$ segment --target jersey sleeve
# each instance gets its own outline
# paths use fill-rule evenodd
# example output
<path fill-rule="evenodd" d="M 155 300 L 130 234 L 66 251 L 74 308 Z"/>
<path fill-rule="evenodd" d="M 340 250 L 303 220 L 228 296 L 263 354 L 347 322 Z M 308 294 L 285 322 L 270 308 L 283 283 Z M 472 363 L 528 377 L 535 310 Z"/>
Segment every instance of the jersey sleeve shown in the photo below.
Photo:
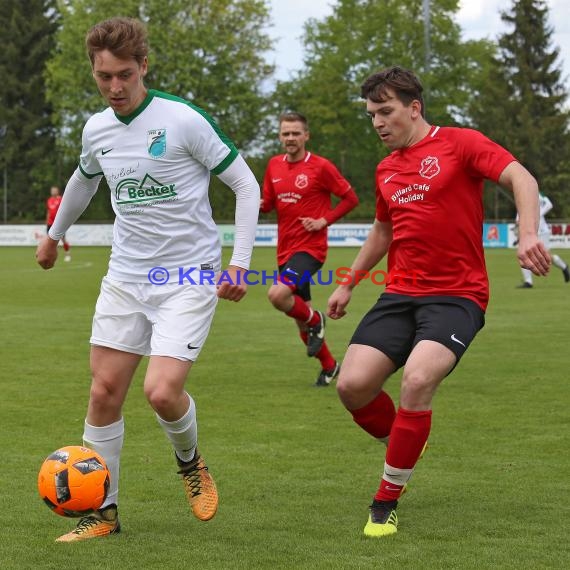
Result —
<path fill-rule="evenodd" d="M 333 163 L 327 160 L 323 160 L 322 166 L 321 177 L 322 182 L 326 189 L 333 194 L 341 198 L 351 190 L 351 185 L 344 177 Z"/>
<path fill-rule="evenodd" d="M 83 129 L 82 138 L 82 149 L 78 169 L 85 178 L 90 179 L 103 175 L 103 171 L 96 156 L 96 151 L 93 147 L 90 134 L 91 133 L 90 122 L 88 121 Z"/>
<path fill-rule="evenodd" d="M 249 269 L 254 244 L 259 210 L 260 191 L 258 182 L 243 158 L 239 155 L 236 160 L 218 177 L 233 190 L 236 195 L 235 224 L 235 236 L 233 253 L 229 264 L 245 269 Z"/>
<path fill-rule="evenodd" d="M 358 205 L 358 198 L 350 184 L 333 163 L 323 158 L 321 174 L 321 180 L 323 185 L 328 191 L 342 200 L 329 212 L 324 217 L 328 225 L 333 224 Z"/>
<path fill-rule="evenodd" d="M 196 107 L 188 108 L 186 115 L 187 126 L 185 130 L 187 147 L 190 154 L 197 160 L 209 169 L 213 174 L 218 175 L 224 172 L 234 161 L 238 155 L 238 151 L 234 144 L 223 132 L 212 118 L 204 111 Z"/>
<path fill-rule="evenodd" d="M 61 239 L 72 225 L 86 209 L 97 190 L 100 179 L 93 177 L 85 177 L 78 167 L 72 175 L 68 182 L 54 221 L 49 231 L 50 238 L 57 240 Z"/>
<path fill-rule="evenodd" d="M 516 161 L 515 157 L 503 147 L 476 130 L 464 128 L 456 128 L 451 130 L 458 156 L 470 175 L 489 179 L 497 182 L 504 169 L 512 162 Z"/>

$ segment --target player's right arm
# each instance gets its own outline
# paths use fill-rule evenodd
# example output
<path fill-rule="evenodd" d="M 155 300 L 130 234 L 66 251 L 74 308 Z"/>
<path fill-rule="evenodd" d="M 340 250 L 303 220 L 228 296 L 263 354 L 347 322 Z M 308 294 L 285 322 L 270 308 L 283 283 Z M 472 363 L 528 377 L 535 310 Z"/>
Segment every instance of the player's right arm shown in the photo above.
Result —
<path fill-rule="evenodd" d="M 550 254 L 539 239 L 537 234 L 539 222 L 539 195 L 537 181 L 526 168 L 516 161 L 512 161 L 504 169 L 500 175 L 498 181 L 501 186 L 512 191 L 514 195 L 517 210 L 519 217 L 519 229 L 518 258 L 520 266 L 528 269 L 537 275 L 547 275 L 551 262 Z"/>
<path fill-rule="evenodd" d="M 327 313 L 332 319 L 338 319 L 344 316 L 346 313 L 345 309 L 351 298 L 353 288 L 362 280 L 365 275 L 381 261 L 388 251 L 392 238 L 392 224 L 388 221 L 382 222 L 376 219 L 371 229 L 367 238 L 356 257 L 352 265 L 348 274 L 343 275 L 341 282 L 337 288 L 329 298 Z"/>
<path fill-rule="evenodd" d="M 36 258 L 39 265 L 46 270 L 53 267 L 57 258 L 57 250 L 58 244 L 69 228 L 80 216 L 85 211 L 98 187 L 101 176 L 86 178 L 78 167 L 69 180 L 54 222 L 46 236 L 40 242 L 36 251 Z"/>

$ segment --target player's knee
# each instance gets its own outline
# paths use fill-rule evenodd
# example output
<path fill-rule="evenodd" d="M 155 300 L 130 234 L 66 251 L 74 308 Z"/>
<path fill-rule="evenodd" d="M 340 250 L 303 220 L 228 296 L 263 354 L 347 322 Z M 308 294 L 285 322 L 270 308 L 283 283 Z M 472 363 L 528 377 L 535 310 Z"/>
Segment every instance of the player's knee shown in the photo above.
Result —
<path fill-rule="evenodd" d="M 287 303 L 291 296 L 291 290 L 287 286 L 283 285 L 272 285 L 268 291 L 267 295 L 270 302 L 273 306 L 279 310 L 287 310 Z"/>
<path fill-rule="evenodd" d="M 435 391 L 439 382 L 425 374 L 420 370 L 409 373 L 405 373 L 402 378 L 401 391 L 401 406 L 408 409 L 414 409 L 419 406 L 424 407 L 430 404 Z"/>
<path fill-rule="evenodd" d="M 90 392 L 90 405 L 95 409 L 111 409 L 121 405 L 118 401 L 118 394 L 111 382 L 100 379 L 94 379 L 91 385 Z"/>
<path fill-rule="evenodd" d="M 341 376 L 337 379 L 336 390 L 339 398 L 345 407 L 348 407 L 348 403 L 350 400 L 352 392 L 349 385 L 345 382 L 341 382 Z"/>
<path fill-rule="evenodd" d="M 150 405 L 154 411 L 160 415 L 167 414 L 173 407 L 176 403 L 177 399 L 177 395 L 176 395 L 170 391 L 158 386 L 159 387 L 145 388 L 145 395 Z"/>
<path fill-rule="evenodd" d="M 344 406 L 348 409 L 356 409 L 365 404 L 369 391 L 366 387 L 366 381 L 358 371 L 342 367 L 337 382 L 336 388 L 339 397 Z"/>

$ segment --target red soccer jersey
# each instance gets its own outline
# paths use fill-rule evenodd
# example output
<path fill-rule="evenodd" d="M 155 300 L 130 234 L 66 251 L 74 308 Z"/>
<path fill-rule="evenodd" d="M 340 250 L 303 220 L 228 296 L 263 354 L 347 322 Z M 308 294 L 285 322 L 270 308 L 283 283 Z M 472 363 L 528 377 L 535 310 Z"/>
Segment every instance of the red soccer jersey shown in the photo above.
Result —
<path fill-rule="evenodd" d="M 47 199 L 46 203 L 47 211 L 47 225 L 52 225 L 54 221 L 62 199 L 62 196 L 52 196 Z"/>
<path fill-rule="evenodd" d="M 393 229 L 393 239 L 388 252 L 388 270 L 391 275 L 401 274 L 406 277 L 390 279 L 386 291 L 405 295 L 422 296 L 442 295 L 464 297 L 474 301 L 485 310 L 488 302 L 489 288 L 482 242 L 482 225 L 484 217 L 482 198 L 483 180 L 487 178 L 496 181 L 507 165 L 516 160 L 509 152 L 480 133 L 471 129 L 431 127 L 429 134 L 413 146 L 394 151 L 378 165 L 376 173 L 377 202 L 376 217 L 379 221 L 390 221 Z"/>
<path fill-rule="evenodd" d="M 354 193 L 349 183 L 332 163 L 323 157 L 308 152 L 302 160 L 295 162 L 288 162 L 285 154 L 272 157 L 269 162 L 264 176 L 263 193 L 263 213 L 276 209 L 278 225 L 277 264 L 282 265 L 294 254 L 300 252 L 308 253 L 320 261 L 325 262 L 327 250 L 327 227 L 314 233 L 305 230 L 300 220 L 301 217 L 319 218 L 324 217 L 329 224 L 336 220 L 331 218 L 331 193 L 341 198 Z M 350 209 L 356 205 L 357 200 L 354 196 L 355 202 L 351 204 Z"/>

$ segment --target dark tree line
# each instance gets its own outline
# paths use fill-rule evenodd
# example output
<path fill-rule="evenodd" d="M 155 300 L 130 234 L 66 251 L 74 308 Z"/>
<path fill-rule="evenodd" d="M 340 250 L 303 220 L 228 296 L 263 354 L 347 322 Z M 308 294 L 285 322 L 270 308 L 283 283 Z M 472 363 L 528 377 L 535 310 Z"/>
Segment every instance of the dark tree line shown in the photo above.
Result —
<path fill-rule="evenodd" d="M 565 106 L 569 97 L 564 85 L 559 50 L 552 42 L 553 30 L 548 24 L 548 10 L 543 0 L 519 0 L 513 3 L 512 9 L 501 13 L 502 20 L 507 24 L 508 31 L 499 37 L 497 48 L 490 62 L 488 79 L 470 108 L 470 115 L 473 123 L 490 137 L 509 149 L 537 178 L 542 192 L 549 196 L 554 204 L 553 215 L 570 217 L 570 138 L 569 134 L 570 112 Z M 502 204 L 491 208 L 493 217 L 507 216 L 514 212 L 514 207 L 503 199 Z"/>
<path fill-rule="evenodd" d="M 120 14 L 140 17 L 148 23 L 151 45 L 149 86 L 183 95 L 210 112 L 243 152 L 261 182 L 269 155 L 280 151 L 277 142 L 277 116 L 283 109 L 295 109 L 307 114 L 311 127 L 310 149 L 333 160 L 356 188 L 362 202 L 349 218 L 370 221 L 374 211 L 374 169 L 385 152 L 371 128 L 358 95 L 360 83 L 370 73 L 395 63 L 414 69 L 426 87 L 427 118 L 433 123 L 476 127 L 506 147 L 537 176 L 542 190 L 552 198 L 557 217 L 570 217 L 570 115 L 559 50 L 553 43 L 545 0 L 516 0 L 500 14 L 508 29 L 495 41 L 462 41 L 456 18 L 458 4 L 449 0 L 431 0 L 429 53 L 427 48 L 421 0 L 336 0 L 331 15 L 322 20 L 309 20 L 304 27 L 304 60 L 302 69 L 286 81 L 271 82 L 273 67 L 266 62 L 273 45 L 265 30 L 270 23 L 268 2 L 261 0 L 123 0 Z M 116 13 L 115 0 L 0 0 L 0 23 L 4 45 L 0 53 L 0 127 L 6 126 L 6 136 L 0 139 L 0 166 L 8 175 L 8 218 L 11 222 L 42 220 L 47 190 L 52 183 L 63 185 L 76 165 L 80 147 L 80 132 L 86 117 L 104 106 L 93 82 L 82 43 L 89 25 Z M 513 218 L 515 208 L 508 194 L 489 184 L 485 197 L 487 218 Z M 232 221 L 234 196 L 214 180 L 210 194 L 217 220 Z M 108 197 L 102 187 L 83 219 L 112 219 Z"/>
<path fill-rule="evenodd" d="M 0 127 L 5 134 L 0 141 L 0 165 L 7 176 L 8 200 L 8 219 L 19 219 L 36 220 L 45 217 L 44 205 L 39 203 L 39 197 L 45 194 L 51 183 L 60 176 L 61 161 L 57 149 L 57 129 L 52 120 L 53 106 L 46 100 L 44 75 L 47 62 L 55 46 L 55 35 L 58 25 L 58 14 L 54 0 L 1 0 L 0 5 L 0 28 L 2 32 L 2 47 L 0 55 Z"/>

